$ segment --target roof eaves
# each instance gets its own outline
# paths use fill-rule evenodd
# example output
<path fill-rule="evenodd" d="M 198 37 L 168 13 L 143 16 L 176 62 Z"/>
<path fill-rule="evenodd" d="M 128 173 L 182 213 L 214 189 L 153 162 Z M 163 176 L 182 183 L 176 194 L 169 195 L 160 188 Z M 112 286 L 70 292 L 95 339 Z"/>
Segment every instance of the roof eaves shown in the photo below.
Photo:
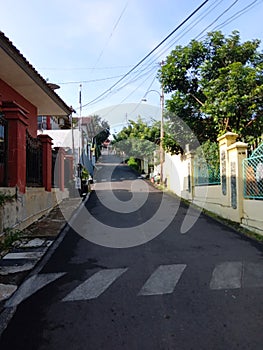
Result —
<path fill-rule="evenodd" d="M 65 103 L 58 95 L 48 84 L 46 81 L 29 62 L 13 44 L 5 35 L 1 30 L 0 33 L 0 46 L 16 63 L 37 85 L 41 87 L 41 88 L 60 108 L 64 110 L 66 115 L 70 114 L 75 111 Z"/>

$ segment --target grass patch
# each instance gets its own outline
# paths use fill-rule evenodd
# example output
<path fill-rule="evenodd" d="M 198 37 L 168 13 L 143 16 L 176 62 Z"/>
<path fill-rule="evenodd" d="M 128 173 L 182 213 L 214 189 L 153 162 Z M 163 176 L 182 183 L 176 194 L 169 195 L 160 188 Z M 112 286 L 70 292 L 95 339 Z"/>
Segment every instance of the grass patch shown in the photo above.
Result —
<path fill-rule="evenodd" d="M 232 221 L 228 219 L 223 218 L 214 213 L 207 210 L 203 209 L 203 212 L 208 216 L 225 225 L 237 231 L 241 234 L 247 237 L 257 241 L 263 243 L 263 235 L 257 233 L 253 231 L 241 226 L 239 223 Z"/>
<path fill-rule="evenodd" d="M 0 206 L 3 206 L 6 202 L 10 202 L 14 200 L 15 199 L 15 195 L 12 195 L 6 194 L 2 192 L 0 192 Z"/>
<path fill-rule="evenodd" d="M 1 240 L 0 243 L 0 252 L 8 250 L 11 248 L 12 248 L 13 244 L 20 239 L 21 239 L 22 235 L 22 231 L 17 229 L 14 229 L 8 228 L 6 229 L 5 229 Z"/>

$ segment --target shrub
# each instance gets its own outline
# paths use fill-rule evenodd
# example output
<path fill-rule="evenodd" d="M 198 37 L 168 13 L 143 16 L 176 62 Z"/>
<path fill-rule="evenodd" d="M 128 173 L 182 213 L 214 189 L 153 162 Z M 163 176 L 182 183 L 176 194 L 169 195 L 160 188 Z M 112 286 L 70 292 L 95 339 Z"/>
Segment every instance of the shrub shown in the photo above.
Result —
<path fill-rule="evenodd" d="M 134 157 L 130 157 L 127 163 L 130 167 L 137 171 L 139 171 L 139 166 L 137 161 Z"/>

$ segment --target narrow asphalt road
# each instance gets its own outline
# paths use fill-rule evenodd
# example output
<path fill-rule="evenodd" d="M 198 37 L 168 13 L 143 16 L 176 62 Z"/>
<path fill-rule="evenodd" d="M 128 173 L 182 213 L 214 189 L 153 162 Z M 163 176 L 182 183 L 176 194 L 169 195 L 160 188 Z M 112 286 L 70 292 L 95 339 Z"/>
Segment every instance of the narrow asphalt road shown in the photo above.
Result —
<path fill-rule="evenodd" d="M 6 307 L 16 310 L 0 341 L 0 349 L 53 350 L 57 349 L 102 350 L 106 349 L 123 350 L 188 350 L 192 349 L 223 350 L 245 349 L 261 350 L 263 341 L 263 249 L 261 245 L 241 236 L 231 229 L 195 210 L 191 210 L 177 199 L 155 189 L 112 155 L 105 155 L 97 165 L 95 189 L 74 218 L 62 241 L 48 261 L 39 266 L 37 273 L 32 275 L 7 303 Z"/>

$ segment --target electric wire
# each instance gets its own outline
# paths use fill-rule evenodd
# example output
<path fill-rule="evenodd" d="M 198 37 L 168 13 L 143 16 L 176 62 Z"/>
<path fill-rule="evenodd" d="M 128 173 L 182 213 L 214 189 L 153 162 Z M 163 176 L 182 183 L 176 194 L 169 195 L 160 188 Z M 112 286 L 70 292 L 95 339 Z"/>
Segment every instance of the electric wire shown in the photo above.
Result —
<path fill-rule="evenodd" d="M 151 68 L 151 69 L 146 72 L 142 74 L 142 73 L 139 74 L 131 80 L 123 85 L 117 89 L 113 90 L 107 92 L 107 96 L 101 96 L 100 99 L 99 99 L 88 105 L 90 106 L 99 102 L 103 100 L 110 95 L 113 95 L 117 93 L 124 88 L 129 85 L 135 82 L 136 82 L 141 79 L 151 71 L 154 67 Z M 86 107 L 83 108 L 87 108 L 87 105 Z"/>
<path fill-rule="evenodd" d="M 145 68 L 133 72 L 133 74 L 128 81 L 124 82 L 121 86 L 113 90 L 107 91 L 107 95 L 106 93 L 105 95 L 100 97 L 100 99 L 95 99 L 97 100 L 93 102 L 88 105 L 90 106 L 94 104 L 96 104 L 101 101 L 108 97 L 110 95 L 116 94 L 118 92 L 123 89 L 127 86 L 133 83 L 134 83 L 144 77 L 147 73 L 153 69 L 155 70 L 156 68 L 156 63 L 153 67 L 152 65 L 150 66 L 148 65 L 144 67 Z M 88 106 L 85 106 L 84 109 L 88 107 Z"/>
<path fill-rule="evenodd" d="M 137 75 L 136 79 L 134 77 L 119 88 L 114 93 L 118 92 L 132 82 L 134 82 L 139 78 L 139 74 L 152 65 L 156 63 L 160 56 L 164 54 L 175 42 L 179 38 L 181 38 L 187 33 L 198 23 L 203 19 L 220 4 L 223 0 L 219 2 L 217 1 L 209 6 L 204 13 L 200 15 L 193 21 L 178 35 L 174 38 L 168 42 L 161 52 L 149 62 L 144 65 L 142 65 L 143 69 L 134 71 L 138 66 L 138 64 L 121 78 L 120 81 L 127 77 L 131 72 Z M 219 24 L 216 28 L 221 27 L 221 28 L 225 25 L 231 22 L 238 17 L 242 15 L 258 4 L 258 0 L 255 0 L 241 10 L 237 12 L 229 18 L 223 22 Z M 195 37 L 198 38 L 204 31 L 215 23 L 236 4 L 238 0 L 236 0 L 226 9 L 211 23 L 200 33 Z M 84 106 L 90 105 L 99 102 L 108 96 L 108 95 L 113 93 L 112 88 L 116 86 L 120 82 L 118 81 L 114 86 L 107 90 L 106 89 L 107 96 L 101 97 L 103 98 L 98 99 L 98 97 L 90 102 Z M 148 54 L 145 59 L 151 56 Z M 158 47 L 159 49 L 160 45 L 159 43 Z M 129 97 L 127 97 L 123 100 L 125 100 Z"/>
<path fill-rule="evenodd" d="M 186 27 L 180 35 L 179 39 L 180 38 L 182 37 L 189 31 L 198 23 L 203 19 L 221 3 L 223 2 L 223 0 L 219 1 L 216 0 L 216 1 L 209 6 L 205 11 L 204 13 L 200 15 Z M 162 55 L 174 44 L 175 40 L 178 40 L 178 35 L 177 37 L 168 42 L 168 48 L 166 44 L 166 46 L 158 55 L 158 57 L 153 58 L 147 65 L 146 63 L 146 68 L 154 64 L 156 64 L 157 59 Z M 135 80 L 133 78 L 133 80 L 126 83 L 123 87 L 127 86 L 129 84 Z M 184 34 L 183 34 L 186 30 L 187 29 L 188 29 L 186 33 Z M 98 102 L 97 100 L 93 103 L 97 103 Z M 120 91 L 122 87 L 117 90 Z M 108 95 L 104 97 L 107 98 Z M 191 27 L 190 28 L 190 29 L 187 28 Z M 172 43 L 172 45 L 171 45 L 171 41 Z M 98 100 L 101 101 L 101 100 L 102 99 Z M 110 91 L 109 94 L 111 93 Z"/>
<path fill-rule="evenodd" d="M 210 5 L 203 15 L 199 15 L 197 19 L 200 17 L 201 17 L 198 22 L 196 19 L 194 22 L 194 24 L 192 24 L 190 29 L 192 29 L 195 24 L 200 21 L 205 17 L 220 4 L 223 0 L 220 1 L 216 1 Z M 152 65 L 155 64 L 156 66 L 156 62 L 157 58 L 153 58 L 150 62 L 151 63 L 146 64 L 146 69 Z M 135 81 L 133 77 L 132 80 L 129 81 L 119 88 L 117 91 L 119 91 L 123 88 Z M 97 100 L 93 103 L 89 103 L 89 106 L 99 102 L 102 100 L 100 99 L 98 100 Z M 113 91 L 109 91 L 105 97 L 106 99 L 108 95 Z M 167 49 L 166 47 L 163 51 L 163 52 L 167 51 Z M 160 57 L 160 54 L 157 56 Z M 133 72 L 136 73 L 137 73 L 137 71 Z M 187 28 L 189 27 L 188 25 Z M 174 38 L 173 41 L 174 43 Z M 168 50 L 170 47 L 169 45 L 169 47 Z M 144 70 L 143 68 L 142 71 Z M 182 34 L 181 36 L 183 36 Z"/>
<path fill-rule="evenodd" d="M 213 2 L 208 8 L 203 15 L 199 15 L 196 20 L 193 21 L 188 25 L 186 27 L 182 32 L 180 36 L 177 36 L 173 39 L 168 42 L 168 48 L 166 44 L 162 52 L 162 53 L 166 52 L 170 47 L 174 45 L 175 40 L 179 40 L 187 33 L 192 29 L 194 25 L 195 25 L 203 19 L 221 3 L 225 0 L 218 1 L 216 0 L 214 5 Z M 119 76 L 115 76 L 97 79 L 79 81 L 59 82 L 57 83 L 61 85 L 72 84 L 81 84 L 97 82 L 118 78 L 122 77 L 122 75 L 117 75 Z M 159 58 L 154 58 L 148 65 L 147 63 L 147 67 L 150 65 L 155 63 L 155 61 Z M 102 69 L 110 69 L 115 67 L 104 67 L 106 68 L 100 68 Z M 130 67 L 128 66 L 119 66 L 119 68 Z M 90 69 L 92 70 L 94 68 L 87 68 L 85 69 Z M 159 53 L 158 57 L 161 55 Z"/>
<path fill-rule="evenodd" d="M 117 75 L 119 76 L 114 76 L 110 77 L 100 78 L 88 80 L 76 81 L 60 82 L 56 83 L 60 85 L 75 84 L 81 84 L 98 82 L 114 79 L 121 77 L 123 75 Z"/>
<path fill-rule="evenodd" d="M 219 2 L 217 1 L 216 0 L 215 5 L 211 4 L 210 7 L 211 9 L 208 8 L 206 12 L 202 17 L 202 15 L 198 16 L 201 17 L 199 21 L 197 21 L 198 18 L 187 26 L 182 32 L 182 33 L 174 38 L 169 42 L 167 44 L 163 49 L 149 64 L 153 63 L 160 59 L 160 57 L 164 55 L 166 51 L 168 51 L 175 43 L 175 42 L 179 40 L 187 33 L 198 23 L 203 19 L 213 10 L 220 4 L 223 0 Z M 238 0 L 231 4 L 229 8 L 225 9 L 212 23 L 207 26 L 205 30 L 222 17 Z M 253 4 L 259 0 L 255 0 L 250 4 L 240 11 L 237 12 L 237 13 L 230 17 L 231 18 L 235 16 L 240 12 L 242 11 L 242 12 L 239 16 L 248 11 L 251 6 L 255 6 L 257 4 Z M 195 39 L 199 37 L 202 34 L 204 30 L 202 30 L 202 32 L 197 35 Z M 189 28 L 187 31 L 185 29 Z"/>
<path fill-rule="evenodd" d="M 118 25 L 126 10 L 128 5 L 128 3 L 127 1 L 123 9 L 114 26 L 108 38 L 106 43 L 100 53 L 96 61 L 92 70 L 93 71 L 99 62 L 103 55 L 106 48 L 109 43 L 109 42 L 113 36 L 114 33 L 117 28 Z"/>
<path fill-rule="evenodd" d="M 98 96 L 94 99 L 87 103 L 82 106 L 85 107 L 96 101 L 98 99 L 103 96 L 109 91 L 113 89 L 116 86 L 129 75 L 139 66 L 149 57 L 166 41 L 177 31 L 191 18 L 210 0 L 206 0 L 198 7 L 184 20 L 167 36 L 153 49 L 143 58 L 131 69 L 109 88 L 103 92 Z"/>
<path fill-rule="evenodd" d="M 131 92 L 123 99 L 122 100 L 120 103 L 121 104 L 124 102 L 138 90 L 151 76 L 152 78 L 152 73 L 154 69 L 155 72 L 156 68 L 154 67 L 152 67 L 152 69 L 144 75 L 147 75 L 146 79 Z M 156 76 L 155 74 L 153 81 L 153 83 L 156 78 Z M 152 82 L 151 85 L 153 84 Z"/>
<path fill-rule="evenodd" d="M 209 28 L 215 23 L 223 16 L 224 16 L 224 14 L 228 12 L 239 0 L 235 0 L 229 7 L 220 14 L 217 18 L 201 31 L 201 33 L 197 34 L 199 35 L 194 38 L 195 39 L 196 39 L 201 35 Z"/>
<path fill-rule="evenodd" d="M 154 77 L 151 82 L 147 89 L 145 95 L 144 93 L 144 97 L 151 88 L 156 78 L 156 74 L 155 73 Z M 139 103 L 137 103 L 136 107 L 130 112 L 131 114 L 136 113 L 134 112 L 138 109 L 142 102 L 142 100 L 140 100 Z"/>
<path fill-rule="evenodd" d="M 150 75 L 148 74 L 145 80 L 142 81 L 140 85 L 139 85 L 123 99 L 120 102 L 120 103 L 114 106 L 113 107 L 113 108 L 108 111 L 106 111 L 108 112 L 101 117 L 104 118 L 115 110 L 124 102 L 138 90 L 149 78 L 149 76 L 152 76 L 152 72 L 150 72 Z M 138 107 L 137 105 L 136 108 L 135 107 L 134 112 Z M 153 83 L 155 79 L 155 75 L 153 81 Z M 134 111 L 130 112 L 133 113 L 133 112 Z"/>
<path fill-rule="evenodd" d="M 62 71 L 66 71 L 83 70 L 94 70 L 92 69 L 101 70 L 105 70 L 120 69 L 129 68 L 133 66 L 134 65 L 121 65 L 121 66 L 97 67 L 98 68 L 88 67 L 75 67 L 67 68 L 49 67 L 41 67 L 38 69 L 43 70 L 47 70 Z"/>
<path fill-rule="evenodd" d="M 203 15 L 202 14 L 197 18 L 193 21 L 187 26 L 185 28 L 182 32 L 169 41 L 162 51 L 158 53 L 157 57 L 152 61 L 154 61 L 158 60 L 162 56 L 175 45 L 175 43 L 181 39 L 197 25 L 202 20 L 212 11 L 225 0 L 220 0 L 222 1 L 215 1 L 215 4 L 211 4 L 209 8 L 207 8 L 207 9 Z M 226 11 L 225 9 L 220 15 L 220 18 Z M 235 0 L 235 2 L 237 1 L 239 0 Z"/>
<path fill-rule="evenodd" d="M 175 41 L 177 41 L 179 37 L 179 39 L 180 39 L 189 31 L 203 19 L 212 11 L 224 1 L 225 0 L 219 0 L 221 1 L 215 0 L 212 4 L 208 6 L 208 7 L 204 12 L 204 14 L 202 14 L 198 15 L 196 19 L 193 21 L 189 23 L 191 24 L 186 25 L 185 29 L 182 29 L 182 32 L 176 36 L 165 45 L 161 53 L 158 53 L 158 56 L 154 57 L 148 64 L 148 66 L 152 64 L 156 63 L 157 59 L 158 61 L 164 52 L 165 53 L 170 47 L 174 45 Z M 187 29 L 190 27 L 190 29 L 188 30 Z M 173 43 L 172 44 L 172 45 L 169 44 Z"/>
<path fill-rule="evenodd" d="M 205 17 L 219 5 L 224 0 L 218 1 L 216 0 L 214 5 L 213 2 L 207 9 L 203 15 L 199 15 L 195 21 L 186 26 L 186 29 L 183 30 L 181 35 L 180 38 L 184 36 L 184 34 L 183 34 L 190 25 L 190 28 L 186 33 L 191 30 L 196 23 L 197 23 Z M 93 82 L 99 82 L 104 80 L 108 80 L 121 77 L 123 76 L 121 75 L 117 76 L 98 79 L 89 80 L 77 81 L 63 82 L 59 82 L 57 83 L 61 85 L 72 84 L 77 84 L 84 83 L 82 84 Z M 147 64 L 147 67 L 151 66 L 149 65 L 155 64 L 156 59 L 158 58 L 154 58 L 151 62 Z M 105 68 L 101 68 L 102 69 L 110 69 L 115 67 L 103 67 Z M 164 48 L 163 52 L 167 51 L 170 47 L 169 45 L 168 49 Z M 119 66 L 119 68 L 124 68 L 130 66 Z M 175 39 L 171 40 L 174 44 Z M 92 70 L 94 68 L 87 68 L 85 69 L 90 69 Z M 201 17 L 199 21 L 198 19 Z M 169 41 L 170 45 L 171 41 Z M 99 68 L 97 68 L 97 69 L 101 69 Z"/>
<path fill-rule="evenodd" d="M 163 48 L 154 59 L 153 61 L 157 60 L 167 52 L 171 47 L 175 45 L 176 41 L 178 41 L 181 39 L 190 31 L 204 19 L 210 13 L 216 9 L 224 0 L 215 0 L 214 3 L 213 3 L 206 8 L 204 12 L 199 15 L 181 30 L 181 32 L 171 39 Z"/>
<path fill-rule="evenodd" d="M 214 20 L 200 33 L 199 33 L 197 37 L 198 37 L 208 28 L 216 22 L 234 6 L 238 1 L 239 0 L 236 0 L 227 8 Z M 257 1 L 254 1 L 250 4 L 230 17 L 231 19 L 233 16 L 234 20 L 236 17 L 241 15 L 248 11 L 251 7 L 255 6 Z M 205 14 L 198 16 L 201 17 L 199 21 L 203 19 L 205 17 L 213 10 L 217 7 L 219 3 L 218 2 L 214 5 L 213 3 L 210 7 L 210 11 L 208 8 Z M 156 57 L 148 64 L 150 65 L 151 64 L 158 59 L 159 59 L 160 55 L 164 53 L 167 48 L 167 44 L 166 46 L 162 52 L 158 54 L 158 57 Z M 190 27 L 187 31 L 187 32 L 191 30 L 192 29 L 194 24 L 193 25 L 189 24 L 183 31 L 184 32 L 186 31 L 186 29 Z M 174 43 L 175 40 L 178 40 L 178 35 L 177 38 L 173 38 L 168 44 Z M 180 38 L 186 34 L 187 33 L 182 33 L 181 34 L 179 38 Z M 138 104 L 135 108 L 135 110 L 137 109 L 140 104 L 139 102 Z M 196 24 L 197 19 L 194 21 Z M 222 2 L 221 0 L 220 3 Z"/>
<path fill-rule="evenodd" d="M 195 20 L 191 21 L 178 35 L 173 38 L 163 47 L 162 51 L 158 52 L 158 55 L 151 60 L 146 66 L 148 67 L 153 64 L 166 52 L 178 41 L 185 36 L 188 32 L 192 30 L 195 25 L 196 25 L 217 7 L 221 3 L 225 0 L 216 1 L 207 7 L 204 12 L 197 16 Z M 216 26 L 212 28 L 212 31 L 221 29 L 259 4 L 263 2 L 261 1 L 255 0 L 237 12 L 227 19 Z M 52 70 L 94 70 L 92 69 L 100 70 L 126 68 L 132 67 L 133 66 L 123 65 L 122 66 L 108 67 L 96 67 L 68 68 L 63 69 L 59 68 L 42 68 L 43 70 L 47 69 Z M 120 78 L 124 75 L 118 75 L 116 76 L 109 77 L 98 79 L 87 80 L 79 81 L 59 82 L 57 83 L 61 85 L 72 84 L 80 84 L 91 83 L 109 80 L 119 78 Z M 128 4 L 126 4 L 113 29 L 111 33 L 110 38 L 112 36 Z M 217 21 L 215 20 L 194 38 L 204 39 L 204 36 L 201 36 L 204 31 L 214 23 Z M 222 14 L 219 16 L 217 17 L 222 17 Z"/>
<path fill-rule="evenodd" d="M 224 27 L 236 19 L 249 11 L 254 7 L 260 4 L 263 0 L 262 0 L 258 2 L 258 0 L 253 1 L 253 2 L 246 6 L 235 14 L 233 15 L 229 18 L 212 29 L 212 30 L 216 30 L 220 29 Z"/>

